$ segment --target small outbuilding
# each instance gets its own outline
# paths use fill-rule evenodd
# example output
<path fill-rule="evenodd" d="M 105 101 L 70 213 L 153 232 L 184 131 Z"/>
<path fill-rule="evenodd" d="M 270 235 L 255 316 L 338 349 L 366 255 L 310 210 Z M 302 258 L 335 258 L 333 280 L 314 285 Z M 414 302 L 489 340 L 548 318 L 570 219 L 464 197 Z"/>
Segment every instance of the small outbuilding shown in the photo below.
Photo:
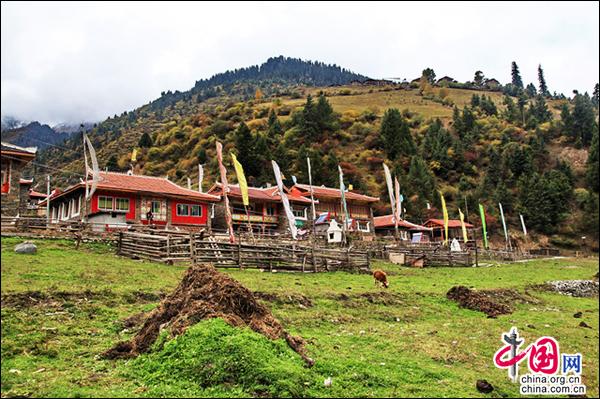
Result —
<path fill-rule="evenodd" d="M 339 225 L 335 219 L 331 219 L 329 226 L 327 230 L 327 239 L 328 243 L 338 243 L 342 242 L 342 229 Z"/>

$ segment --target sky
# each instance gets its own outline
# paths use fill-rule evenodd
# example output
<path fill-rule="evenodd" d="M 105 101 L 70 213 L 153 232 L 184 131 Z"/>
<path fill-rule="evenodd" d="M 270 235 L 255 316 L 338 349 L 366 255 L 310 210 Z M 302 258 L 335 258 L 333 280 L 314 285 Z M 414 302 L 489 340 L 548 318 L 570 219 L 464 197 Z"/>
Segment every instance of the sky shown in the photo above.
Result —
<path fill-rule="evenodd" d="M 591 92 L 599 76 L 599 2 L 495 3 L 460 2 L 450 3 L 375 2 L 321 3 L 288 2 L 284 3 L 138 3 L 63 3 L 1 2 L 1 115 L 52 124 L 102 121 L 108 116 L 132 110 L 159 97 L 161 91 L 188 90 L 198 80 L 226 70 L 260 64 L 270 57 L 280 55 L 335 64 L 374 78 L 417 78 L 425 67 L 432 67 L 438 77 L 448 75 L 459 81 L 472 80 L 476 69 L 504 83 L 509 82 L 511 61 L 517 61 L 525 84 L 537 81 L 537 66 L 542 64 L 549 90 L 571 95 L 573 89 Z"/>

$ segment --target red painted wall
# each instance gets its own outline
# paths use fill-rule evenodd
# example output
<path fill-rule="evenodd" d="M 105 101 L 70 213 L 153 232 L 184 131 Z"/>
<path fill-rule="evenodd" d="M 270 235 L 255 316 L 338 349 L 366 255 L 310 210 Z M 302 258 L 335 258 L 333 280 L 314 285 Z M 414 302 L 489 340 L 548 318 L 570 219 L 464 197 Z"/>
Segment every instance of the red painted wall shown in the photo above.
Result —
<path fill-rule="evenodd" d="M 203 225 L 207 225 L 208 215 L 208 209 L 207 205 L 202 203 L 196 202 L 192 202 L 180 200 L 169 200 L 171 208 L 171 224 L 182 224 Z M 196 216 L 177 216 L 177 204 L 198 205 L 201 207 L 201 211 L 202 215 L 200 217 Z"/>
<path fill-rule="evenodd" d="M 135 195 L 106 192 L 95 192 L 92 197 L 91 205 L 91 209 L 92 213 L 103 212 L 107 212 L 109 211 L 100 210 L 98 206 L 98 200 L 100 196 L 108 196 L 113 197 L 113 207 L 116 207 L 115 198 L 129 198 L 129 210 L 126 214 L 126 220 L 135 220 L 136 216 L 135 214 L 136 200 L 137 200 Z"/>

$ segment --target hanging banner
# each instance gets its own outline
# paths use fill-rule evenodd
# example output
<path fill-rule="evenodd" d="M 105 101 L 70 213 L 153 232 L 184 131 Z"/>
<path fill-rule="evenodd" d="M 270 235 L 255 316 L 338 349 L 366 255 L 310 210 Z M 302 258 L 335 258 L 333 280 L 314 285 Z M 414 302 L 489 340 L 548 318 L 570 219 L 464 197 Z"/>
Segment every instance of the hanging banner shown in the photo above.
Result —
<path fill-rule="evenodd" d="M 288 221 L 291 234 L 293 239 L 297 239 L 297 230 L 295 218 L 294 214 L 291 210 L 288 198 L 284 191 L 281 171 L 276 161 L 272 160 L 272 165 L 280 195 L 283 205 Z"/>
<path fill-rule="evenodd" d="M 463 236 L 464 243 L 467 243 L 468 239 L 467 230 L 464 221 L 464 215 L 460 209 L 459 207 L 458 212 L 459 210 L 459 214 L 461 225 Z"/>
<path fill-rule="evenodd" d="M 314 227 L 314 222 L 316 218 L 316 212 L 315 208 L 313 192 L 312 181 L 311 167 L 310 158 L 307 157 L 308 175 L 309 179 L 310 195 L 311 199 L 312 217 L 313 225 Z"/>
<path fill-rule="evenodd" d="M 88 198 L 92 197 L 95 191 L 100 178 L 99 173 L 99 168 L 95 150 L 94 149 L 91 142 L 86 134 L 83 134 L 84 140 L 84 148 L 87 144 L 88 155 L 89 153 L 92 166 L 92 182 L 90 190 L 88 194 Z M 88 176 L 88 168 L 87 157 L 86 160 L 86 183 Z"/>
<path fill-rule="evenodd" d="M 445 235 L 444 238 L 443 244 L 446 245 L 448 244 L 448 227 L 449 221 L 448 214 L 444 197 L 442 193 L 440 192 L 441 201 L 443 214 L 444 228 Z"/>
<path fill-rule="evenodd" d="M 391 175 L 389 169 L 385 163 L 383 163 L 384 172 L 389 195 L 390 202 L 392 210 L 392 217 L 394 221 L 396 216 L 395 205 L 394 192 Z"/>
<path fill-rule="evenodd" d="M 479 204 L 480 215 L 482 226 L 482 231 L 484 246 L 484 248 L 488 249 L 487 229 L 486 226 L 485 212 L 484 208 L 482 204 Z"/>
<path fill-rule="evenodd" d="M 521 214 L 520 213 L 520 218 L 523 231 L 524 235 L 527 236 L 527 231 L 524 221 L 523 215 Z"/>
<path fill-rule="evenodd" d="M 200 163 L 198 166 L 199 172 L 198 181 L 199 185 L 198 187 L 198 191 L 202 193 L 203 192 L 202 185 L 204 173 L 203 167 Z"/>
<path fill-rule="evenodd" d="M 242 195 L 243 205 L 245 206 L 249 206 L 248 186 L 247 183 L 244 172 L 243 167 L 236 158 L 235 154 L 231 153 L 231 155 L 236 173 L 237 178 L 240 189 Z"/>
<path fill-rule="evenodd" d="M 396 214 L 394 215 L 395 223 L 395 228 L 397 228 L 401 217 L 401 212 L 402 208 L 400 190 L 399 183 L 397 177 L 394 178 L 395 194 L 395 202 L 396 200 L 395 210 Z"/>
<path fill-rule="evenodd" d="M 232 216 L 229 204 L 229 200 L 227 194 L 229 190 L 226 173 L 226 170 L 223 164 L 222 151 L 222 144 L 217 141 L 216 143 L 217 155 L 218 163 L 220 171 L 221 182 L 223 190 L 224 201 L 226 216 L 226 222 L 228 227 L 229 239 L 231 243 L 235 243 L 235 238 L 233 229 L 233 225 Z"/>
<path fill-rule="evenodd" d="M 135 147 L 132 152 L 131 159 L 132 162 L 136 162 L 137 158 L 137 150 Z"/>
<path fill-rule="evenodd" d="M 509 239 L 508 238 L 508 233 L 504 215 L 503 208 L 501 203 L 499 203 L 499 206 L 503 228 L 506 242 L 508 243 Z"/>
<path fill-rule="evenodd" d="M 340 166 L 338 165 L 340 184 L 341 200 L 344 214 L 344 218 L 343 225 L 345 230 L 347 229 L 347 225 L 350 219 L 347 210 L 347 206 L 345 198 L 345 186 L 343 182 L 343 172 Z"/>

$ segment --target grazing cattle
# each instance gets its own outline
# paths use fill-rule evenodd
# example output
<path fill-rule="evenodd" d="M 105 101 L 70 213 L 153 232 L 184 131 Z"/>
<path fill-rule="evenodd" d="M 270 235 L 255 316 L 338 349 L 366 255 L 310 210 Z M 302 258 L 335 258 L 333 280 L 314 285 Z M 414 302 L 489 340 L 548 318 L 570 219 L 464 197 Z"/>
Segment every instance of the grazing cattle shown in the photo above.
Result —
<path fill-rule="evenodd" d="M 373 270 L 373 276 L 376 285 L 380 284 L 384 286 L 382 287 L 388 288 L 389 284 L 387 280 L 387 276 L 385 272 L 382 270 Z"/>

